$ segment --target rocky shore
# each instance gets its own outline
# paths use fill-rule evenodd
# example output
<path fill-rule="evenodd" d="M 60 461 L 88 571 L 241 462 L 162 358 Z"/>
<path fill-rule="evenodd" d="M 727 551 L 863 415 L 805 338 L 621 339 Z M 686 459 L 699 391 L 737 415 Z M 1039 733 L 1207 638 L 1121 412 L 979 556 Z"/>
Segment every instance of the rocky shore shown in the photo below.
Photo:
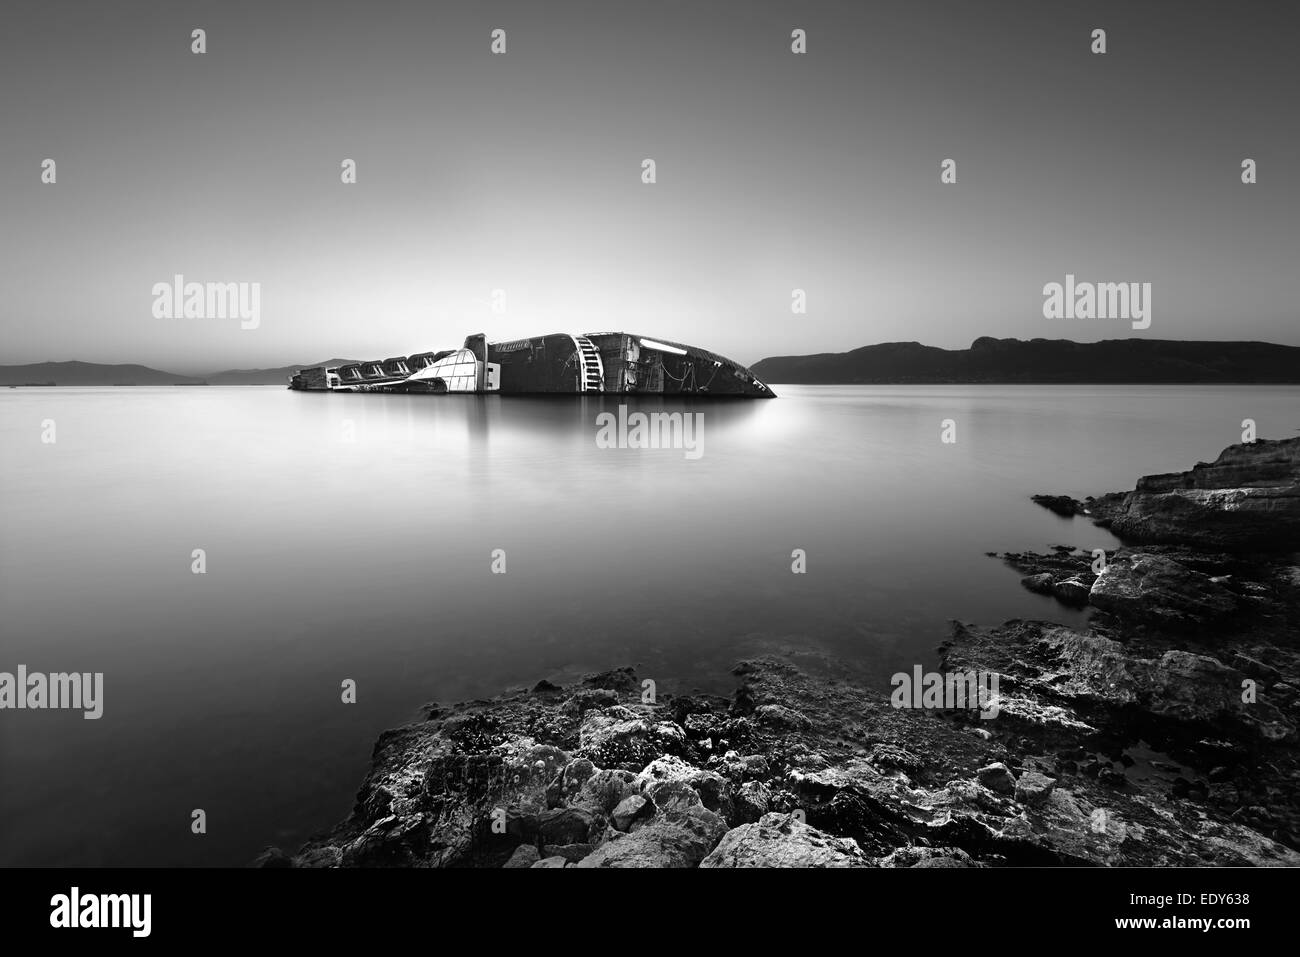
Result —
<path fill-rule="evenodd" d="M 1215 462 L 1180 474 L 1144 477 L 1131 492 L 1078 501 L 1054 494 L 1034 498 L 1072 523 L 1090 520 L 1113 531 L 1126 545 L 1108 556 L 1062 544 L 1050 552 L 997 555 L 1022 576 L 1025 587 L 1092 612 L 1085 629 L 1022 619 L 987 628 L 956 622 L 940 650 L 943 671 L 996 674 L 998 714 L 990 721 L 966 709 L 912 710 L 892 707 L 889 685 L 825 654 L 766 654 L 738 663 L 730 697 L 646 693 L 632 669 L 607 672 L 561 688 L 544 681 L 494 699 L 426 709 L 425 720 L 381 735 L 351 816 L 292 855 L 271 848 L 258 859 L 263 866 L 716 867 L 778 866 L 887 867 L 1038 865 L 1300 865 L 1300 453 L 1300 439 L 1231 446 Z"/>

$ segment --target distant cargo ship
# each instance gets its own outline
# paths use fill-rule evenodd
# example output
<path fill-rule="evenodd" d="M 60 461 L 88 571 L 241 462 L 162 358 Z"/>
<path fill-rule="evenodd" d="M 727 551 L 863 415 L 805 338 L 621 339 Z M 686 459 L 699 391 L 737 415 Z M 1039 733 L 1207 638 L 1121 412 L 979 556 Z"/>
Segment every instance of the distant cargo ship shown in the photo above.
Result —
<path fill-rule="evenodd" d="M 680 394 L 772 398 L 776 394 L 743 366 L 727 358 L 696 347 L 620 332 L 581 334 L 555 334 L 491 344 L 482 333 L 467 337 L 462 348 L 345 365 L 304 369 L 291 377 L 289 389 L 306 391 L 417 393 L 579 394 L 598 393 L 667 395 Z"/>

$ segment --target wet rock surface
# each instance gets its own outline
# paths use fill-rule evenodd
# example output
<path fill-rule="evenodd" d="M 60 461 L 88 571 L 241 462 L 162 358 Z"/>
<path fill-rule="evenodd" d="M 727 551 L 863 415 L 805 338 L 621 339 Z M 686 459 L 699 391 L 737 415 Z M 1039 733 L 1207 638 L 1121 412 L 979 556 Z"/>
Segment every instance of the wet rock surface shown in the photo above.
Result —
<path fill-rule="evenodd" d="M 717 754 L 716 731 L 683 732 L 685 755 L 659 755 L 636 773 L 578 756 L 584 723 L 564 711 L 570 690 L 518 693 L 439 710 L 428 721 L 384 735 L 350 818 L 284 861 L 295 866 L 724 867 L 995 866 L 1021 864 L 1300 864 L 1294 841 L 1296 768 L 1285 745 L 1262 731 L 1259 716 L 1236 712 L 1229 696 L 1208 694 L 1215 681 L 1242 673 L 1184 661 L 1157 679 L 1164 663 L 1132 658 L 1118 643 L 1042 623 L 1015 622 L 989 630 L 957 625 L 944 653 L 949 666 L 999 669 L 1005 706 L 999 717 L 893 708 L 887 691 L 842 675 L 839 662 L 824 657 L 815 669 L 774 654 L 742 662 L 733 698 L 695 703 L 725 714 L 728 739 L 745 747 Z M 590 727 L 608 728 L 611 717 L 637 742 L 642 728 L 623 714 L 633 710 L 652 728 L 681 703 L 670 696 L 651 706 L 628 697 L 625 702 L 584 716 Z M 808 725 L 765 727 L 752 716 L 768 703 L 799 711 Z M 1135 747 L 1147 753 L 1129 769 L 1121 759 Z M 1278 710 L 1278 729 L 1291 727 L 1294 711 Z"/>
<path fill-rule="evenodd" d="M 1085 514 L 1130 543 L 1177 544 L 1217 550 L 1266 550 L 1295 551 L 1300 543 L 1300 437 L 1281 440 L 1263 440 L 1230 446 L 1212 463 L 1199 463 L 1188 471 L 1142 477 L 1132 492 L 1110 494 L 1078 502 L 1061 495 L 1036 495 L 1033 500 L 1060 515 Z"/>
<path fill-rule="evenodd" d="M 751 867 L 853 867 L 868 866 L 869 862 L 856 842 L 850 839 L 837 838 L 805 824 L 795 814 L 765 814 L 758 822 L 743 825 L 728 831 L 712 852 L 699 865 L 706 868 Z"/>
<path fill-rule="evenodd" d="M 761 655 L 736 664 L 730 696 L 665 693 L 645 704 L 633 669 L 605 672 L 564 688 L 549 681 L 487 701 L 426 707 L 424 721 L 381 734 L 351 816 L 292 855 L 271 849 L 258 860 L 263 866 L 694 867 L 977 867 L 1019 865 L 1300 865 L 1300 556 L 1280 547 L 1292 530 L 1298 440 L 1229 448 L 1215 463 L 1175 476 L 1147 477 L 1128 495 L 1048 505 L 1061 514 L 1079 514 L 1139 537 L 1105 557 L 1069 545 L 1001 556 L 1032 590 L 1090 613 L 1086 626 L 1019 619 L 988 627 L 956 622 L 938 650 L 943 671 L 996 676 L 994 717 L 963 708 L 895 708 L 889 682 L 813 649 Z M 1230 488 L 1249 491 L 1240 496 L 1210 494 Z"/>

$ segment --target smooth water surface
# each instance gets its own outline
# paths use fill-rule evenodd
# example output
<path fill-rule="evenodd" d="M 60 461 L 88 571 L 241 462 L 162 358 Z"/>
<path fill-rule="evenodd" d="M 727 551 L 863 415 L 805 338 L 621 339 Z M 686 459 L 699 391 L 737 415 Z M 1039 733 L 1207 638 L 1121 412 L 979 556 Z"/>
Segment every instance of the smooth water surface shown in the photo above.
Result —
<path fill-rule="evenodd" d="M 737 656 L 805 641 L 868 667 L 887 691 L 889 674 L 933 661 L 951 618 L 987 623 L 1023 616 L 1078 623 L 1081 616 L 1020 588 L 1017 575 L 985 552 L 1069 545 L 1109 548 L 1115 540 L 1081 520 L 1063 520 L 1029 502 L 1030 493 L 1094 494 L 1131 487 L 1141 474 L 1185 469 L 1239 440 L 1243 418 L 1255 418 L 1262 438 L 1294 435 L 1300 390 L 1288 387 L 777 387 L 778 400 L 684 404 L 634 399 L 631 410 L 703 411 L 703 452 L 597 448 L 595 415 L 618 399 L 308 394 L 273 388 L 37 388 L 0 390 L 0 670 L 104 672 L 104 717 L 94 722 L 70 712 L 0 711 L 0 864 L 243 864 L 271 842 L 289 849 L 347 814 L 379 731 L 414 719 L 422 702 L 496 695 L 504 688 L 631 664 L 665 691 L 731 691 Z M 207 811 L 208 834 L 190 834 L 192 809 Z M 806 550 L 807 574 L 791 574 L 792 550 Z M 357 704 L 341 703 L 340 684 L 357 681 Z M 193 550 L 206 550 L 207 574 L 192 574 Z M 491 574 L 493 550 L 506 552 L 506 575 Z M 943 419 L 955 420 L 957 442 L 940 442 Z M 41 442 L 48 419 L 58 441 Z"/>

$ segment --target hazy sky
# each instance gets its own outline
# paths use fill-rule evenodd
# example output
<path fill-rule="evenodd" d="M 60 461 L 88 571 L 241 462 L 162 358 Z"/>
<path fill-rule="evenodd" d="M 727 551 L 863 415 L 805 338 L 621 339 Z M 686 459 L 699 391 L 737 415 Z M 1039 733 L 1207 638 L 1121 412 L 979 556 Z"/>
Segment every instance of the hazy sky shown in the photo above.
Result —
<path fill-rule="evenodd" d="M 1289 3 L 674 2 L 234 3 L 4 2 L 0 32 L 0 363 L 74 359 L 143 363 L 182 373 L 405 353 L 455 346 L 476 330 L 500 340 L 554 331 L 624 329 L 694 343 L 751 363 L 767 355 L 830 351 L 901 339 L 959 349 L 978 337 L 1257 339 L 1299 344 L 1300 188 L 1300 61 Z M 1042 286 L 1069 273 L 1082 280 L 1152 282 L 1152 327 L 1141 333 L 1113 320 L 1044 320 Z M 244 331 L 236 319 L 155 319 L 152 286 L 179 273 L 191 281 L 261 283 L 261 326 Z M 1242 158 L 1259 162 L 1259 183 L 1240 184 Z M 1090 53 L 1092 28 L 1107 29 L 1107 55 Z M 808 53 L 790 53 L 791 29 L 807 30 Z M 940 184 L 940 162 L 957 160 L 957 185 Z M 790 313 L 793 288 L 807 290 L 807 315 Z M 506 29 L 507 53 L 490 53 L 490 30 Z M 191 54 L 191 30 L 207 30 L 207 53 Z M 357 161 L 357 184 L 339 182 L 344 158 Z M 641 183 L 642 159 L 656 160 L 658 183 Z M 40 182 L 44 158 L 57 161 L 57 184 Z M 506 314 L 490 311 L 492 289 L 505 290 Z"/>

